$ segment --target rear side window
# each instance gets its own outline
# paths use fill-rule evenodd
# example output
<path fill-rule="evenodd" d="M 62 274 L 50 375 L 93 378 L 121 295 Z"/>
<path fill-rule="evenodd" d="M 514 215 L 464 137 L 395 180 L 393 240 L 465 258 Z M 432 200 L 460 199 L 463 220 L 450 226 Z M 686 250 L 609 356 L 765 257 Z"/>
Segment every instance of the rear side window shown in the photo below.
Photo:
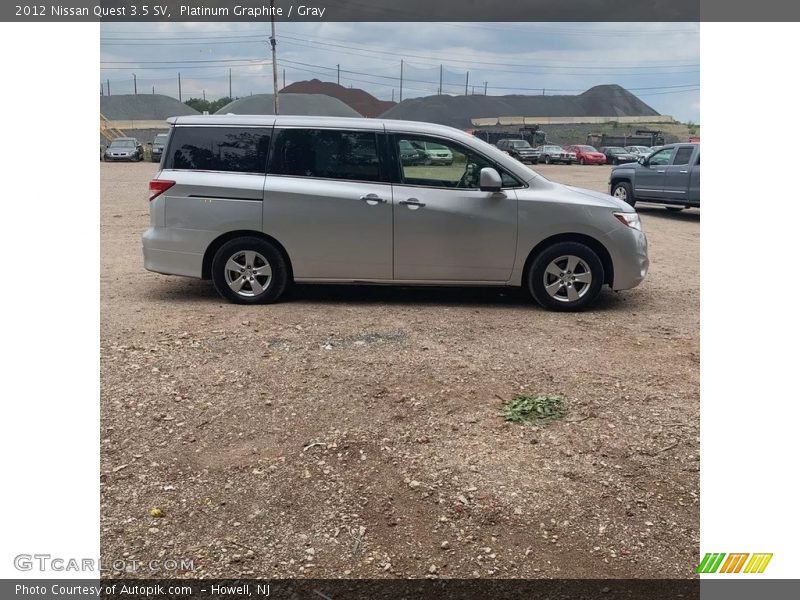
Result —
<path fill-rule="evenodd" d="M 270 142 L 271 128 L 201 127 L 175 127 L 172 133 L 169 150 L 163 166 L 167 169 L 217 171 L 264 174 Z"/>
<path fill-rule="evenodd" d="M 694 152 L 694 148 L 690 147 L 682 147 L 677 150 L 673 162 L 674 165 L 688 165 L 691 158 Z"/>
<path fill-rule="evenodd" d="M 374 182 L 382 181 L 376 133 L 372 132 L 360 132 L 316 129 L 285 129 L 276 132 L 274 148 L 269 168 L 269 174 L 279 175 Z"/>

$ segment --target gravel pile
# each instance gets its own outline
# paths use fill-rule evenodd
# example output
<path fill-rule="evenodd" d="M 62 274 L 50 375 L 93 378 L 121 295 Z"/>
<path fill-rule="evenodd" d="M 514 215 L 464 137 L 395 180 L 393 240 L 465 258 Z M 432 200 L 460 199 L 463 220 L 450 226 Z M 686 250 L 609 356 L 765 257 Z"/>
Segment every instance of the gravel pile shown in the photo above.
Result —
<path fill-rule="evenodd" d="M 136 95 L 123 95 L 101 96 L 100 101 L 100 112 L 107 118 L 111 120 L 162 120 L 173 116 L 192 115 L 200 114 L 199 112 L 176 99 L 165 95 L 142 94 Z"/>
<path fill-rule="evenodd" d="M 279 109 L 281 114 L 290 115 L 319 116 L 354 117 L 362 116 L 352 108 L 337 98 L 320 94 L 291 94 L 280 94 L 279 99 L 280 104 Z M 261 115 L 274 114 L 274 102 L 272 94 L 259 94 L 238 99 L 222 107 L 216 114 Z"/>
<path fill-rule="evenodd" d="M 396 105 L 396 102 L 380 100 L 360 88 L 348 88 L 332 82 L 324 82 L 317 79 L 306 81 L 295 82 L 284 88 L 280 93 L 313 94 L 323 94 L 340 100 L 352 108 L 362 116 L 372 118 L 377 117 Z"/>
<path fill-rule="evenodd" d="M 463 129 L 471 127 L 471 119 L 505 116 L 541 116 L 552 117 L 575 116 L 657 116 L 657 112 L 634 95 L 618 85 L 604 85 L 594 87 L 579 95 L 557 95 L 457 96 L 439 95 L 406 100 L 384 113 L 381 117 L 389 119 L 414 120 L 446 125 Z"/>

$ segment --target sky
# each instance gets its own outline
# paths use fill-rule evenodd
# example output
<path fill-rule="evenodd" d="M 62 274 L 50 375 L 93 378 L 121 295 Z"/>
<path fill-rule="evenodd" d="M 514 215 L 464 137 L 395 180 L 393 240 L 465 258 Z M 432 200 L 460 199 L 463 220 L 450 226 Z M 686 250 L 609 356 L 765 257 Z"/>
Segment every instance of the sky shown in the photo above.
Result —
<path fill-rule="evenodd" d="M 699 23 L 316 23 L 278 22 L 276 27 L 279 85 L 315 78 L 325 81 L 337 81 L 337 65 L 342 86 L 359 87 L 384 100 L 400 100 L 401 64 L 403 60 L 403 99 L 437 94 L 441 64 L 443 73 L 443 94 L 464 94 L 468 74 L 468 93 L 496 95 L 515 94 L 577 94 L 598 84 L 617 84 L 631 91 L 661 114 L 670 115 L 681 121 L 700 123 L 700 90 Z M 178 72 L 181 76 L 182 98 L 203 97 L 212 100 L 228 95 L 231 72 L 233 97 L 272 92 L 272 70 L 268 40 L 269 23 L 110 23 L 101 25 L 101 84 L 110 83 L 111 94 L 134 93 L 134 73 L 139 93 L 157 93 L 178 97 Z"/>

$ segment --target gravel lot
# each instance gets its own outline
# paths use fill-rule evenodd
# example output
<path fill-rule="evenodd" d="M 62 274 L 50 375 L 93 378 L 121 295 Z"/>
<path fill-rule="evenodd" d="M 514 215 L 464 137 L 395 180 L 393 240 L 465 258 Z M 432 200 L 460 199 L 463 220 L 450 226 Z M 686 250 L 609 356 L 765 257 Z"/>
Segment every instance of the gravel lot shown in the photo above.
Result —
<path fill-rule="evenodd" d="M 142 268 L 140 237 L 148 222 L 146 186 L 157 165 L 102 163 L 101 168 L 101 465 L 101 538 L 103 559 L 193 558 L 196 576 L 336 577 L 692 577 L 699 541 L 699 211 L 672 213 L 660 207 L 640 207 L 651 250 L 652 271 L 642 287 L 618 294 L 605 290 L 595 310 L 575 315 L 544 312 L 518 291 L 490 289 L 403 289 L 333 286 L 299 286 L 280 305 L 249 307 L 223 303 L 209 282 L 152 274 Z M 506 422 L 497 414 L 503 401 L 520 392 L 565 394 L 568 411 L 564 418 L 538 427 Z M 605 191 L 608 167 L 541 166 L 536 169 L 557 181 Z M 165 516 L 150 517 L 153 507 Z"/>

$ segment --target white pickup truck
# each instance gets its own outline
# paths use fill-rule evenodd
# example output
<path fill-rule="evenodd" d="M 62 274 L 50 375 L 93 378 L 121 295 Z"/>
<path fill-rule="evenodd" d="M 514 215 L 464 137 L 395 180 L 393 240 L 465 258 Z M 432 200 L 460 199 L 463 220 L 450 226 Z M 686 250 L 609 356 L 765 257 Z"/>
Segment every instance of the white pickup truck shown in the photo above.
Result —
<path fill-rule="evenodd" d="M 609 181 L 609 193 L 633 206 L 638 201 L 651 202 L 665 204 L 669 208 L 680 210 L 687 208 L 700 206 L 700 144 L 681 144 L 664 146 L 648 156 L 640 158 L 637 162 L 616 166 L 612 169 Z"/>

